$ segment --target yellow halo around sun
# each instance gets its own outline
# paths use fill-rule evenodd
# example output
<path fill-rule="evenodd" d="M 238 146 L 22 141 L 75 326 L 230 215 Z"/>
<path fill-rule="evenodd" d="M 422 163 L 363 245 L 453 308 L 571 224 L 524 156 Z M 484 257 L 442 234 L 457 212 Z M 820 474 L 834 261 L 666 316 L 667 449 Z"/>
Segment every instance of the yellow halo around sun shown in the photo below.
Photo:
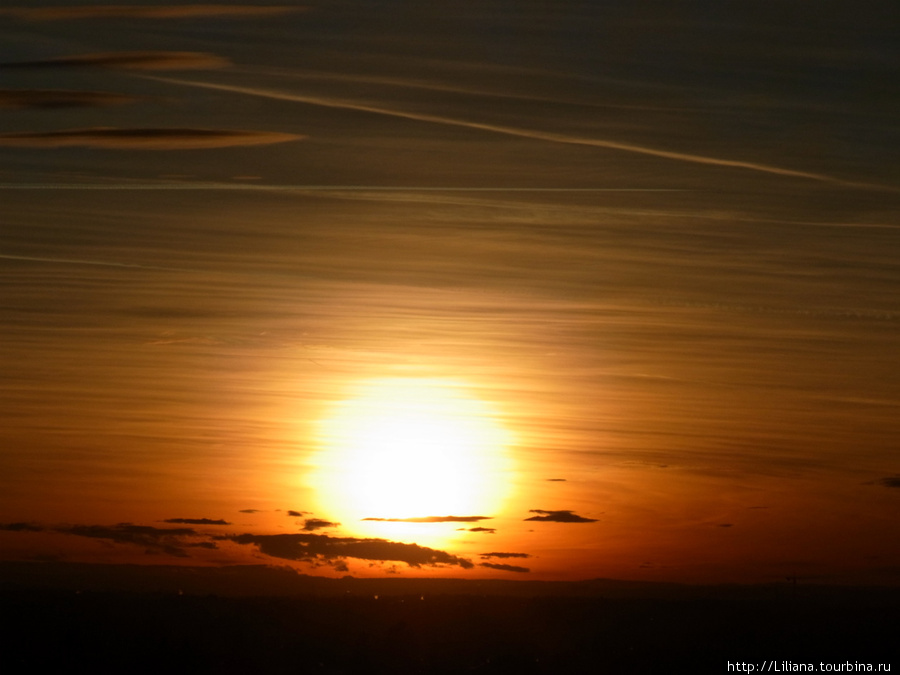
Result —
<path fill-rule="evenodd" d="M 468 395 L 463 385 L 447 379 L 387 378 L 361 383 L 347 399 L 337 404 L 319 426 L 316 440 L 320 448 L 311 477 L 311 486 L 317 494 L 318 510 L 329 519 L 341 518 L 345 528 L 373 530 L 361 525 L 363 519 L 400 519 L 442 516 L 491 516 L 497 512 L 507 494 L 511 464 L 508 453 L 511 438 L 489 405 Z"/>

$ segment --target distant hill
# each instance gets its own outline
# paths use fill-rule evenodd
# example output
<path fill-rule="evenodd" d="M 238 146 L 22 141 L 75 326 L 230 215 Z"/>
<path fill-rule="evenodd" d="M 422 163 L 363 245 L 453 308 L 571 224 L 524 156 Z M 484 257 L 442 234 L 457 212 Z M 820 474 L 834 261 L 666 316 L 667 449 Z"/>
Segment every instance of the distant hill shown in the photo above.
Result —
<path fill-rule="evenodd" d="M 0 590 L 60 590 L 106 592 L 144 592 L 233 597 L 373 597 L 457 595 L 519 597 L 690 599 L 726 599 L 785 602 L 802 598 L 815 598 L 841 603 L 872 605 L 900 602 L 900 590 L 875 587 L 849 587 L 784 583 L 761 585 L 697 585 L 605 579 L 574 581 L 553 581 L 474 579 L 356 578 L 349 576 L 339 579 L 312 576 L 298 573 L 291 568 L 262 565 L 244 565 L 217 567 L 162 565 L 116 565 L 58 562 L 8 562 L 0 562 Z"/>

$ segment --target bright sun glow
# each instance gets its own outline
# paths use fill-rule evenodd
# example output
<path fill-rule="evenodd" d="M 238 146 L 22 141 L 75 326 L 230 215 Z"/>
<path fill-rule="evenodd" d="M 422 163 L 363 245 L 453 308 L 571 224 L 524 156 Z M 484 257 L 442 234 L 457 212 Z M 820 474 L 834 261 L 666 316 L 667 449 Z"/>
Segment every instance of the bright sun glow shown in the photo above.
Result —
<path fill-rule="evenodd" d="M 461 384 L 452 381 L 395 378 L 370 381 L 357 388 L 351 397 L 336 406 L 320 426 L 318 441 L 322 449 L 317 459 L 313 480 L 323 517 L 344 519 L 343 525 L 354 527 L 364 518 L 400 519 L 439 516 L 493 516 L 506 495 L 510 463 L 506 453 L 510 438 L 489 406 L 467 395 Z"/>

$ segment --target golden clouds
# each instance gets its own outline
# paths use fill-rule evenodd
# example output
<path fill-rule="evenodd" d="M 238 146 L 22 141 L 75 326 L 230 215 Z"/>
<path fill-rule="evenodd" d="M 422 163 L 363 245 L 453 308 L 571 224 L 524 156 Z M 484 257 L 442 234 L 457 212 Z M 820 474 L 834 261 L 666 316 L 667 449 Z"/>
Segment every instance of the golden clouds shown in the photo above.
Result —
<path fill-rule="evenodd" d="M 220 68 L 231 64 L 228 59 L 208 53 L 181 51 L 137 51 L 133 52 L 120 52 L 94 53 L 60 57 L 31 61 L 6 63 L 0 64 L 0 68 L 31 69 L 56 68 L 101 68 L 123 70 L 180 70 Z"/>
<path fill-rule="evenodd" d="M 118 93 L 98 91 L 48 90 L 0 90 L 0 108 L 29 109 L 46 109 L 84 107 L 102 107 L 127 104 L 141 100 L 141 97 Z"/>
<path fill-rule="evenodd" d="M 40 148 L 83 147 L 102 149 L 130 149 L 163 150 L 199 149 L 270 144 L 298 140 L 304 137 L 294 134 L 260 131 L 180 128 L 173 129 L 157 128 L 128 129 L 108 128 L 88 128 L 46 132 L 21 132 L 0 134 L 0 146 Z"/>
<path fill-rule="evenodd" d="M 302 138 L 295 134 L 259 131 L 185 128 L 120 128 L 99 127 L 53 131 L 26 131 L 0 134 L 0 146 L 43 148 L 76 147 L 111 149 L 141 149 L 164 150 L 214 148 L 278 143 Z M 90 5 L 66 7 L 32 8 L 22 7 L 0 10 L 0 14 L 33 21 L 105 18 L 171 19 L 195 17 L 224 17 L 284 14 L 299 11 L 301 7 L 204 4 L 184 6 L 178 5 L 148 6 L 114 5 Z M 27 61 L 0 63 L 0 69 L 35 70 L 82 69 L 87 68 L 134 71 L 209 69 L 232 65 L 227 58 L 204 52 L 159 50 L 155 51 L 123 51 L 70 55 Z M 78 107 L 99 107 L 134 102 L 141 98 L 125 94 L 103 92 L 55 90 L 0 90 L 0 108 L 43 109 Z"/>

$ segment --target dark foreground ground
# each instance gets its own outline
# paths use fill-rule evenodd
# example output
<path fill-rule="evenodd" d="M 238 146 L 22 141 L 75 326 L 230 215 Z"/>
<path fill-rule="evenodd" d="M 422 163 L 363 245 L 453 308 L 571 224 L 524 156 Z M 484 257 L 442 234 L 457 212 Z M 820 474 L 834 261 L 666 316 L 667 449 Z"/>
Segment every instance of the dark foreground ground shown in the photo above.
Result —
<path fill-rule="evenodd" d="M 680 672 L 723 673 L 774 660 L 781 672 L 792 672 L 795 664 L 823 664 L 834 672 L 868 672 L 858 664 L 890 664 L 898 653 L 898 596 L 895 590 L 776 587 L 660 588 L 656 598 L 649 586 L 624 587 L 604 581 L 581 586 L 585 596 L 574 595 L 575 586 L 478 586 L 356 581 L 333 582 L 327 589 L 286 597 L 234 597 L 153 590 L 148 592 L 24 587 L 19 583 L 3 583 L 0 595 L 6 626 L 0 639 L 0 673 L 83 670 L 98 674 L 152 671 L 186 673 L 628 673 Z"/>

